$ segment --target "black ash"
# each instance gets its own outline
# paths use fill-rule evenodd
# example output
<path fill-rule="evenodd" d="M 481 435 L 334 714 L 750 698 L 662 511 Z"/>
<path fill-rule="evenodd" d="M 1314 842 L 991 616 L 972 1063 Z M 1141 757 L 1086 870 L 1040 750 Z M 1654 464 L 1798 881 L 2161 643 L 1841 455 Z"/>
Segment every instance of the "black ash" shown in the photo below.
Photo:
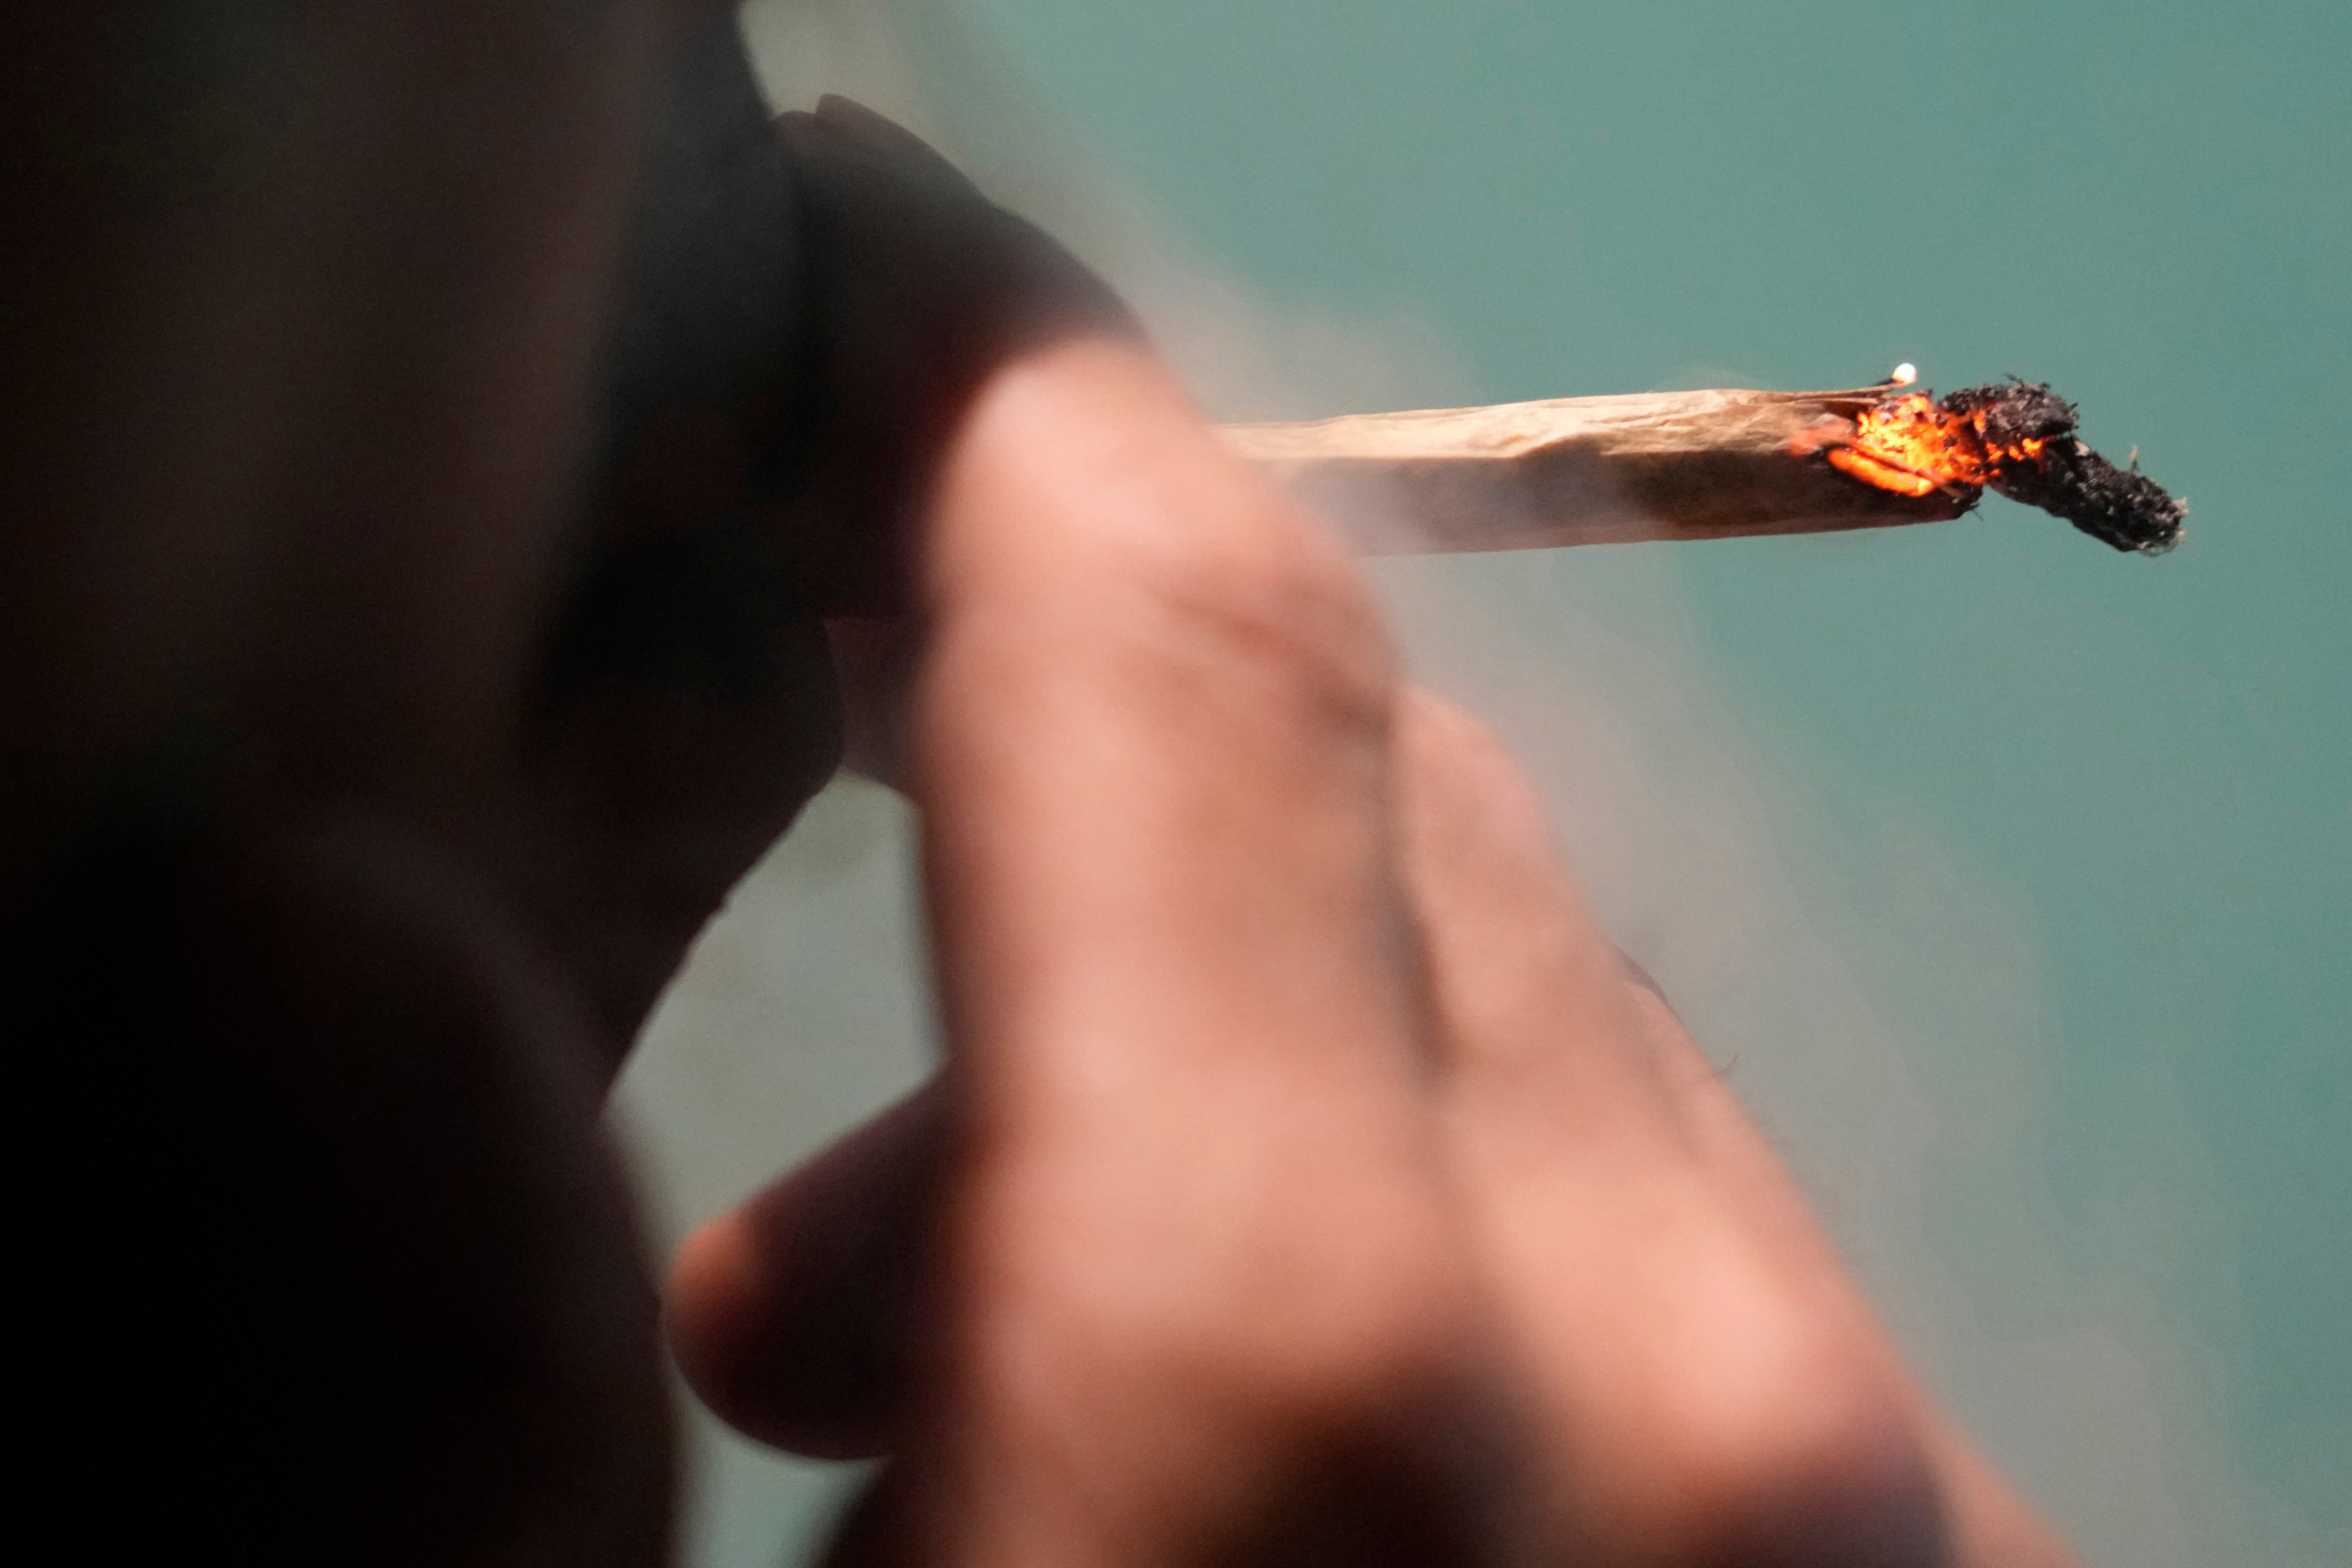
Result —
<path fill-rule="evenodd" d="M 1974 430 L 1984 447 L 1984 485 L 2012 499 L 2044 510 L 2117 549 L 2158 556 L 2176 546 L 2183 536 L 2186 505 L 2132 466 L 2117 467 L 2074 435 L 2077 408 L 2053 394 L 2047 385 L 2014 380 L 2008 383 L 1964 389 L 1940 400 L 1942 408 Z"/>

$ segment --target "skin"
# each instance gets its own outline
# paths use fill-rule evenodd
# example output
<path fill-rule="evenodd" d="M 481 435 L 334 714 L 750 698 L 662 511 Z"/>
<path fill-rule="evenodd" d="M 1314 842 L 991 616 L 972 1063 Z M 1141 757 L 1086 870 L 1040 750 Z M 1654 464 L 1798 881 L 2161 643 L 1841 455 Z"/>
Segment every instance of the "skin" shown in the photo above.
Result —
<path fill-rule="evenodd" d="M 898 1455 L 841 1548 L 845 1560 L 995 1563 L 1338 1560 L 1775 1563 L 2063 1563 L 2067 1556 L 1933 1415 L 1768 1149 L 1658 995 L 1629 974 L 1579 896 L 1526 778 L 1475 720 L 1400 683 L 1365 584 L 1330 542 L 1223 453 L 1165 372 L 1129 346 L 1071 343 L 1007 367 L 988 382 L 956 435 L 924 545 L 922 627 L 907 722 L 950 1051 L 939 1082 L 685 1244 L 670 1280 L 670 1336 L 698 1390 L 747 1431 L 814 1452 Z M 827 1315 L 833 1275 L 868 1293 L 856 1313 Z M 862 1374 L 794 1378 L 797 1363 Z"/>
<path fill-rule="evenodd" d="M 8 486 L 0 496 L 0 952 L 16 1015 L 34 1328 L 21 1408 L 45 1434 L 25 1495 L 128 1553 L 362 1563 L 651 1564 L 666 1560 L 673 1500 L 655 1301 L 596 1108 L 646 1008 L 710 912 L 850 747 L 918 801 L 950 1058 L 934 1086 L 691 1239 L 668 1290 L 669 1342 L 698 1390 L 747 1431 L 811 1451 L 894 1456 L 834 1550 L 839 1561 L 1040 1565 L 1266 1563 L 2060 1563 L 2066 1558 L 1920 1396 L 1769 1153 L 1654 992 L 1630 979 L 1559 863 L 1527 782 L 1473 721 L 1402 685 L 1366 586 L 1337 548 L 1224 454 L 1149 350 L 1072 294 L 1059 253 L 1000 221 L 917 142 L 845 109 L 793 121 L 826 340 L 806 482 L 778 500 L 725 440 L 629 452 L 622 494 L 568 511 L 657 48 L 698 6 L 602 0 L 247 7 L 227 33 L 213 6 L 96 1 L 0 21 L 2 141 L 29 167 L 1 264 Z M 782 541 L 782 587 L 755 594 L 763 541 Z"/>

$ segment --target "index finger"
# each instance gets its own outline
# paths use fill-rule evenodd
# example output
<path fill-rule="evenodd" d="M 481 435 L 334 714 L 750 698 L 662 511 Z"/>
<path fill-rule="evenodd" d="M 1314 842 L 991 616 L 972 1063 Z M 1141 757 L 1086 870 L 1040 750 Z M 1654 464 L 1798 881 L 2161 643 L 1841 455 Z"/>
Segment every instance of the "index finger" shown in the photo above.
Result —
<path fill-rule="evenodd" d="M 1414 1382 L 1413 1358 L 1451 1337 L 1448 1258 L 1417 1088 L 1420 1020 L 1412 941 L 1390 866 L 1388 738 L 1393 669 L 1367 591 L 1343 553 L 1222 450 L 1168 374 L 1129 347 L 1081 341 L 1038 353 L 999 373 L 975 404 L 943 466 L 919 583 L 929 636 L 911 711 L 912 789 L 925 814 L 927 873 L 952 1076 L 962 1084 L 969 1142 L 953 1283 L 963 1463 L 950 1479 L 973 1556 L 1024 1562 L 1061 1556 L 1075 1538 L 1170 1538 L 1202 1525 L 1188 1510 L 1246 1513 L 1276 1505 L 1251 1491 L 1286 1469 L 1307 1426 L 1353 1420 L 1347 1401 Z"/>
<path fill-rule="evenodd" d="M 1094 342 L 1051 350 L 1006 370 L 978 403 L 948 459 L 919 581 L 929 638 L 912 712 L 914 791 L 927 811 L 930 878 L 959 1049 L 997 1055 L 1016 1037 L 1024 1056 L 1076 1048 L 1108 1030 L 1126 1041 L 1121 1059 L 1141 1064 L 1173 1046 L 1190 1073 L 1280 1039 L 1295 1056 L 1312 1040 L 1352 1057 L 1364 1030 L 1395 1038 L 1402 1011 L 1385 819 L 1391 663 L 1366 589 L 1342 552 L 1219 449 L 1172 381 L 1138 352 Z"/>

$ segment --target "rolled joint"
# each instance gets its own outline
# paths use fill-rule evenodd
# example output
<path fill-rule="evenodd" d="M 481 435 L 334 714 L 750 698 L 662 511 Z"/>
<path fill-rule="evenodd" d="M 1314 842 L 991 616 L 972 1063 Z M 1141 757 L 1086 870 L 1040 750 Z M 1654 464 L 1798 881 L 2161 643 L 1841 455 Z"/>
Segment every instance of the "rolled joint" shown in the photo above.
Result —
<path fill-rule="evenodd" d="M 1348 416 L 1307 423 L 1232 425 L 1220 432 L 1232 449 L 1271 472 L 1363 554 L 1454 553 L 1609 543 L 1822 532 L 1949 520 L 1972 509 L 1987 487 L 2045 509 L 2118 549 L 2158 554 L 2178 539 L 2185 507 L 2133 468 L 2118 469 L 2072 435 L 2075 411 L 2042 386 L 2026 382 L 1968 389 L 1939 402 L 1896 381 L 1871 388 L 1814 392 L 1721 389 Z"/>

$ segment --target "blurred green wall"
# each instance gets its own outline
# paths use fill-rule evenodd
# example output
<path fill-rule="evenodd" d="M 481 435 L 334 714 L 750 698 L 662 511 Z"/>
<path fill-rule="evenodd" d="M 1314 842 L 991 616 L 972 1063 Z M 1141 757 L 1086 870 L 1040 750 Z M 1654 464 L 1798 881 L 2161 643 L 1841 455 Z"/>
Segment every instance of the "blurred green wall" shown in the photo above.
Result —
<path fill-rule="evenodd" d="M 908 90 L 952 132 L 978 71 L 1034 122 L 995 136 L 1012 165 L 1026 135 L 1076 150 L 1193 267 L 1299 342 L 1353 335 L 1383 364 L 1364 401 L 1518 398 L 1693 384 L 1856 385 L 1908 359 L 1939 389 L 2018 372 L 2081 402 L 2090 440 L 2190 498 L 2189 540 L 2167 559 L 2126 559 L 1997 498 L 1967 522 L 1874 537 L 1649 547 L 1382 570 L 1418 664 L 1486 708 L 1532 756 L 1613 919 L 1724 1051 L 1937 1385 L 2102 1563 L 2352 1563 L 2352 10 L 2341 6 L 1959 3 L 1592 5 L 1526 0 L 977 0 L 899 6 Z M 909 968 L 871 985 L 897 1000 L 874 1087 L 814 1100 L 791 1087 L 793 1061 L 856 1060 L 791 1012 L 825 985 L 807 944 L 849 917 L 789 871 L 790 848 L 716 946 L 804 922 L 761 950 L 803 982 L 695 979 L 642 1061 L 634 1092 L 684 1218 L 814 1134 L 757 1132 L 721 1179 L 678 1096 L 720 1071 L 710 988 L 782 986 L 749 1037 L 809 1127 L 919 1070 L 921 1021 Z M 778 1563 L 814 1492 L 730 1449 L 739 1478 L 709 1505 L 705 1562 Z M 904 823 L 864 798 L 824 808 L 865 878 L 904 931 Z M 1744 904 L 1719 932 L 1691 934 L 1708 901 Z"/>

